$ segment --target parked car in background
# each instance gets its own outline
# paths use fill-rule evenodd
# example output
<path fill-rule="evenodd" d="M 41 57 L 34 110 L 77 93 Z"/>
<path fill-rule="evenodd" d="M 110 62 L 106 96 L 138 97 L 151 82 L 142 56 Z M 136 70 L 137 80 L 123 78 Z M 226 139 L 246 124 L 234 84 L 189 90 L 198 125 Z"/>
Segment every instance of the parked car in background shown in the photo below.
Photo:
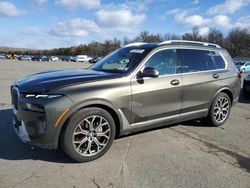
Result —
<path fill-rule="evenodd" d="M 66 61 L 70 62 L 74 61 L 74 57 L 72 56 L 64 56 L 63 58 L 62 56 L 62 61 Z"/>
<path fill-rule="evenodd" d="M 14 54 L 6 54 L 5 58 L 6 56 L 6 59 L 17 59 L 18 57 L 18 55 Z"/>
<path fill-rule="evenodd" d="M 27 55 L 21 55 L 23 56 L 19 56 L 18 59 L 19 60 L 23 60 L 28 61 L 32 60 L 31 56 Z"/>
<path fill-rule="evenodd" d="M 236 69 L 237 68 L 240 72 L 241 66 L 242 66 L 246 63 L 244 62 L 235 62 Z"/>
<path fill-rule="evenodd" d="M 6 59 L 6 55 L 4 54 L 0 54 L 0 59 Z"/>
<path fill-rule="evenodd" d="M 102 59 L 102 57 L 99 57 L 97 56 L 95 57 L 90 60 L 89 59 L 89 63 L 93 64 L 98 62 L 98 61 Z"/>
<path fill-rule="evenodd" d="M 49 59 L 49 61 L 59 61 L 59 58 L 55 56 L 51 56 Z"/>
<path fill-rule="evenodd" d="M 92 59 L 92 57 L 88 57 L 87 55 L 77 55 L 74 60 L 76 62 L 90 62 L 88 61 Z"/>
<path fill-rule="evenodd" d="M 246 96 L 250 96 L 250 74 L 244 79 L 243 84 L 243 94 Z"/>
<path fill-rule="evenodd" d="M 40 55 L 32 57 L 32 60 L 35 61 L 49 61 L 49 60 L 48 56 Z"/>
<path fill-rule="evenodd" d="M 244 73 L 246 72 L 250 72 L 250 62 L 246 62 L 245 64 L 241 66 L 240 71 Z"/>
<path fill-rule="evenodd" d="M 16 81 L 11 87 L 13 120 L 13 126 L 21 140 L 32 145 L 50 149 L 55 149 L 61 146 L 67 155 L 76 161 L 85 162 L 97 159 L 106 153 L 112 144 L 114 138 L 141 130 L 150 129 L 166 125 L 194 119 L 205 119 L 212 126 L 221 126 L 227 121 L 232 107 L 239 99 L 240 87 L 240 75 L 227 51 L 219 46 L 214 44 L 190 41 L 167 41 L 160 43 L 139 43 L 129 44 L 115 51 L 102 59 L 88 69 L 76 70 L 65 70 L 45 72 L 32 75 Z"/>

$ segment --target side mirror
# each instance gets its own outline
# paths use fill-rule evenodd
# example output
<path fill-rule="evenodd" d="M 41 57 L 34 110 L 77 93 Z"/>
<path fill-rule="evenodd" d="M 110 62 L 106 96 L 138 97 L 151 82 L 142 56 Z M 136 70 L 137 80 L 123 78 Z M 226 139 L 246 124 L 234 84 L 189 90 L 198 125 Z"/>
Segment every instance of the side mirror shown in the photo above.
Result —
<path fill-rule="evenodd" d="M 151 67 L 146 67 L 143 71 L 142 76 L 144 77 L 148 77 L 155 78 L 159 77 L 159 73 L 158 69 Z"/>

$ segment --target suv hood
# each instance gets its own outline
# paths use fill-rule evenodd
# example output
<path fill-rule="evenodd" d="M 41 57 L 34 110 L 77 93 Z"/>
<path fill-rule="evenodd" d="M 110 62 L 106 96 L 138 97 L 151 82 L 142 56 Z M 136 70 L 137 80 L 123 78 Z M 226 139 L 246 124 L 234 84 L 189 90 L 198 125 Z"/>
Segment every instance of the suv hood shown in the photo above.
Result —
<path fill-rule="evenodd" d="M 64 87 L 64 86 L 76 84 L 99 80 L 116 78 L 118 77 L 122 77 L 122 75 L 121 74 L 113 73 L 101 72 L 99 71 L 79 69 L 80 70 L 63 70 L 55 71 L 43 72 L 31 75 L 17 81 L 17 82 L 13 85 L 18 87 L 20 92 L 25 93 L 41 93 L 46 92 L 50 90 L 55 89 L 59 87 Z"/>

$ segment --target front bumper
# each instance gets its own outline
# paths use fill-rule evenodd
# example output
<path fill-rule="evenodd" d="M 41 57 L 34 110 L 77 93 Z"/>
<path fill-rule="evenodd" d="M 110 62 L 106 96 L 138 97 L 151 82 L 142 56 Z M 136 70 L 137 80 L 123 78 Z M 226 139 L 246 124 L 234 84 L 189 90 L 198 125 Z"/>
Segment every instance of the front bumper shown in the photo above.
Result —
<path fill-rule="evenodd" d="M 28 133 L 26 129 L 26 127 L 23 121 L 19 122 L 21 121 L 17 121 L 15 117 L 17 116 L 14 115 L 13 119 L 13 123 L 14 129 L 16 133 L 22 141 L 26 143 L 30 143 L 30 138 Z M 15 110 L 13 108 L 13 114 L 15 114 Z"/>
<path fill-rule="evenodd" d="M 23 94 L 18 93 L 19 94 L 13 94 L 13 88 L 12 91 L 13 115 L 13 124 L 15 131 L 19 137 L 22 141 L 31 145 L 36 146 L 43 148 L 50 149 L 56 149 L 58 145 L 58 140 L 60 132 L 61 127 L 55 125 L 57 120 L 65 109 L 70 109 L 73 105 L 71 100 L 64 96 L 58 98 L 50 99 L 35 99 L 25 98 Z M 18 92 L 18 88 L 15 88 L 17 93 Z"/>

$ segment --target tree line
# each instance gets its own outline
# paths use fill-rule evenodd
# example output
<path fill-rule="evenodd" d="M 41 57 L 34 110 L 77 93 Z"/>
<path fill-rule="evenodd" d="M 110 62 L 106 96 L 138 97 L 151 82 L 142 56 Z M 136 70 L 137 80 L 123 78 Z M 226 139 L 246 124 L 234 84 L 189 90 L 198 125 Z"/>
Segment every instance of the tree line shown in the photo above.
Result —
<path fill-rule="evenodd" d="M 220 31 L 214 28 L 210 28 L 206 34 L 200 34 L 200 27 L 194 27 L 191 32 L 186 33 L 182 35 L 177 35 L 169 33 L 163 34 L 154 34 L 147 31 L 143 31 L 134 38 L 133 39 L 125 38 L 121 40 L 116 38 L 112 40 L 106 40 L 103 42 L 98 42 L 94 41 L 88 44 L 83 44 L 76 46 L 46 50 L 27 50 L 23 52 L 19 51 L 11 52 L 17 54 L 22 54 L 37 55 L 39 54 L 48 55 L 73 56 L 81 54 L 85 54 L 91 56 L 104 56 L 114 50 L 120 47 L 129 43 L 136 42 L 149 42 L 156 43 L 168 40 L 187 40 L 208 42 L 217 44 L 228 50 L 228 51 L 232 57 L 246 57 L 250 58 L 250 33 L 247 29 L 235 28 L 230 31 L 225 35 Z"/>

